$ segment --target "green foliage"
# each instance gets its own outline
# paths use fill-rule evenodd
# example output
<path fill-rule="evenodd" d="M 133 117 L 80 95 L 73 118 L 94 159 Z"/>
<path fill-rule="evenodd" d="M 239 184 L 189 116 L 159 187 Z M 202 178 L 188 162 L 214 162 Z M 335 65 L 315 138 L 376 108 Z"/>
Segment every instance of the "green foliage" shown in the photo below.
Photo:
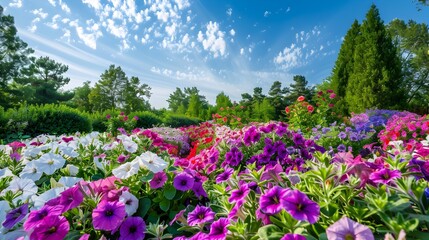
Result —
<path fill-rule="evenodd" d="M 151 112 L 147 111 L 142 111 L 144 112 L 133 112 L 129 115 L 133 116 L 137 116 L 138 118 L 137 120 L 136 127 L 143 128 L 152 128 L 152 127 L 161 125 L 163 123 L 162 118 Z"/>
<path fill-rule="evenodd" d="M 374 107 L 384 109 L 399 108 L 398 103 L 403 103 L 404 97 L 401 80 L 401 63 L 396 49 L 389 34 L 388 34 L 380 17 L 378 9 L 372 4 L 360 29 L 361 33 L 356 40 L 356 47 L 354 53 L 354 58 L 353 71 L 350 75 L 345 98 L 351 112 L 363 112 L 365 109 Z"/>
<path fill-rule="evenodd" d="M 106 115 L 107 123 L 106 121 L 107 131 L 115 136 L 118 134 L 118 131 L 122 133 L 125 131 L 129 134 L 136 126 L 137 120 L 138 118 L 134 116 L 128 115 L 127 115 L 123 112 L 119 113 L 121 114 L 115 115 L 109 115 L 111 114 Z"/>
<path fill-rule="evenodd" d="M 15 124 L 8 124 L 8 134 L 17 134 L 15 126 L 20 124 L 23 126 L 21 130 L 23 135 L 27 135 L 30 137 L 34 137 L 43 134 L 52 134 L 56 135 L 77 133 L 76 132 L 86 133 L 92 130 L 90 119 L 78 111 L 69 107 L 62 105 L 46 104 L 48 105 L 37 106 L 33 105 L 29 106 L 24 105 L 17 109 L 9 109 L 6 113 L 6 117 Z"/>
<path fill-rule="evenodd" d="M 189 117 L 185 115 L 173 114 L 168 114 L 165 116 L 164 123 L 165 125 L 174 128 L 179 127 L 183 127 L 188 126 L 200 124 L 198 123 L 202 122 L 202 120 L 197 118 Z"/>
<path fill-rule="evenodd" d="M 73 90 L 74 94 L 74 96 L 71 100 L 67 102 L 67 106 L 68 105 L 79 110 L 83 112 L 91 112 L 92 108 L 92 105 L 90 104 L 89 97 L 90 91 L 91 93 L 90 81 L 85 81 L 82 87 L 77 87 Z"/>
<path fill-rule="evenodd" d="M 304 96 L 307 100 L 307 101 L 311 102 L 312 97 L 314 94 L 314 89 L 308 86 L 308 82 L 304 76 L 300 75 L 295 75 L 293 78 L 294 83 L 290 84 L 290 88 L 288 90 L 289 92 L 286 98 L 290 104 L 291 103 L 293 102 L 300 96 Z"/>
<path fill-rule="evenodd" d="M 282 83 L 278 81 L 274 81 L 268 92 L 268 99 L 271 106 L 274 107 L 274 114 L 271 120 L 280 120 L 282 116 L 282 113 L 284 109 L 287 104 L 285 97 L 285 95 L 289 89 L 285 88 L 282 89 Z"/>

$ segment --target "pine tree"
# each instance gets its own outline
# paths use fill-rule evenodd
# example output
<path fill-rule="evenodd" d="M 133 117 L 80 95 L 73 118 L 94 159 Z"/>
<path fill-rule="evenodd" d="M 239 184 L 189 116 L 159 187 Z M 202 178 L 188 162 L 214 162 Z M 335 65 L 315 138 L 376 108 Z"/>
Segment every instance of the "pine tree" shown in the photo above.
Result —
<path fill-rule="evenodd" d="M 380 17 L 379 12 L 375 5 L 372 5 L 366 16 L 366 18 L 363 22 L 361 28 L 361 34 L 357 38 L 357 44 L 354 53 L 354 58 L 353 71 L 350 75 L 346 92 L 346 101 L 351 112 L 362 112 L 366 109 L 371 108 L 395 108 L 397 103 L 401 103 L 404 99 L 404 94 L 401 87 L 401 63 L 395 47 L 390 36 L 387 32 L 383 23 Z"/>
<path fill-rule="evenodd" d="M 308 102 L 309 101 L 310 101 L 312 96 L 314 92 L 314 89 L 307 86 L 308 82 L 303 75 L 295 75 L 293 78 L 294 83 L 290 84 L 289 93 L 287 97 L 287 100 L 292 103 L 296 101 L 299 96 L 304 96 Z"/>

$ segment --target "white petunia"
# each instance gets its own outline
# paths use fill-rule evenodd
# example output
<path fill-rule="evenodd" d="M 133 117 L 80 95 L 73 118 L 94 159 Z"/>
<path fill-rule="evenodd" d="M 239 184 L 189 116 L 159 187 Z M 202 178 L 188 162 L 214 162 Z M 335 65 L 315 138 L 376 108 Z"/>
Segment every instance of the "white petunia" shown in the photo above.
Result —
<path fill-rule="evenodd" d="M 72 177 L 67 177 L 63 176 L 59 179 L 58 183 L 63 185 L 64 187 L 68 188 L 72 187 L 77 183 L 83 180 L 82 178 Z"/>
<path fill-rule="evenodd" d="M 148 151 L 144 153 L 134 159 L 133 162 L 137 162 L 139 164 L 140 168 L 146 168 L 153 172 L 153 173 L 157 173 L 162 171 L 168 166 L 167 162 L 166 162 L 156 154 L 149 151 Z"/>
<path fill-rule="evenodd" d="M 30 179 L 34 181 L 35 181 L 39 180 L 43 173 L 37 166 L 37 164 L 33 161 L 31 161 L 27 163 L 21 172 L 19 176 L 24 179 Z"/>
<path fill-rule="evenodd" d="M 112 170 L 112 174 L 116 177 L 122 179 L 126 179 L 133 175 L 137 174 L 139 170 L 139 166 L 138 163 L 132 162 L 127 162 Z"/>
<path fill-rule="evenodd" d="M 135 143 L 135 142 L 131 140 L 126 140 L 128 141 L 123 141 L 122 143 L 126 151 L 130 153 L 135 153 L 137 151 L 138 147 L 137 143 Z"/>
<path fill-rule="evenodd" d="M 22 179 L 18 177 L 15 177 L 10 183 L 8 187 L 1 192 L 2 196 L 3 195 L 8 191 L 10 191 L 14 193 L 23 193 L 17 197 L 13 200 L 15 204 L 18 200 L 20 200 L 24 202 L 37 193 L 38 189 L 38 188 L 32 179 Z"/>
<path fill-rule="evenodd" d="M 7 168 L 0 169 L 0 179 L 10 176 L 14 176 L 12 172 L 11 172 L 9 168 L 5 167 Z"/>
<path fill-rule="evenodd" d="M 132 194 L 130 192 L 124 191 L 121 195 L 119 199 L 119 202 L 121 202 L 125 204 L 125 210 L 128 216 L 131 216 L 137 211 L 139 203 L 137 198 Z"/>
<path fill-rule="evenodd" d="M 51 175 L 56 171 L 64 166 L 65 162 L 65 160 L 61 155 L 52 153 L 47 153 L 43 155 L 37 160 L 34 160 L 34 161 L 39 169 L 39 171 L 41 171 L 47 174 L 47 175 Z"/>
<path fill-rule="evenodd" d="M 34 157 L 38 156 L 41 151 L 45 149 L 43 148 L 47 148 L 47 146 L 41 147 L 43 146 L 38 146 L 34 147 L 29 147 L 24 150 L 22 154 L 23 156 L 28 157 L 34 158 Z"/>
<path fill-rule="evenodd" d="M 12 147 L 11 147 L 8 145 L 0 145 L 0 153 L 1 151 L 3 152 L 7 155 L 10 155 L 11 154 L 13 150 Z"/>
<path fill-rule="evenodd" d="M 71 176 L 76 176 L 78 174 L 79 170 L 79 168 L 71 164 L 67 164 L 69 165 L 66 165 L 66 168 Z"/>
<path fill-rule="evenodd" d="M 75 151 L 76 150 L 72 147 L 60 145 L 59 148 L 60 152 L 65 155 L 70 157 L 74 158 L 80 155 Z"/>
<path fill-rule="evenodd" d="M 118 142 L 114 141 L 114 142 L 107 144 L 106 144 L 101 148 L 106 151 L 115 149 L 119 144 Z"/>
<path fill-rule="evenodd" d="M 107 165 L 107 161 L 105 159 L 106 155 L 105 154 L 101 154 L 101 155 L 94 156 L 94 157 L 93 161 L 96 167 L 104 171 L 105 171 L 105 166 Z"/>
<path fill-rule="evenodd" d="M 61 195 L 59 194 L 65 190 L 65 188 L 63 187 L 57 187 L 59 188 L 54 188 L 47 191 L 38 196 L 33 196 L 32 199 L 34 203 L 34 208 L 38 210 L 39 209 L 45 205 L 45 203 Z"/>

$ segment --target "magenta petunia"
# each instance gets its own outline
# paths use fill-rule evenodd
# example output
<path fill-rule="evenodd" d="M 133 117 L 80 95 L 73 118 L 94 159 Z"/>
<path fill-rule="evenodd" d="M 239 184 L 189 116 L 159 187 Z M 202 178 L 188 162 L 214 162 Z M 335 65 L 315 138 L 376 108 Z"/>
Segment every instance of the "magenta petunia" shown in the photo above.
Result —
<path fill-rule="evenodd" d="M 28 203 L 26 203 L 17 208 L 14 209 L 7 213 L 6 218 L 2 225 L 7 229 L 13 228 L 15 224 L 19 222 L 27 215 L 28 211 Z"/>
<path fill-rule="evenodd" d="M 48 216 L 44 218 L 42 222 L 33 229 L 35 230 L 31 233 L 30 238 L 30 240 L 37 240 L 41 239 L 46 240 L 55 240 L 64 239 L 67 234 L 68 233 L 70 228 L 69 223 L 66 218 L 62 216 L 52 215 L 53 216 Z"/>
<path fill-rule="evenodd" d="M 98 230 L 102 230 L 111 231 L 119 227 L 119 226 L 126 215 L 125 206 L 123 203 L 116 201 L 111 202 L 105 201 L 101 201 L 97 207 L 93 210 L 92 214 L 94 229 Z"/>
<path fill-rule="evenodd" d="M 248 186 L 248 184 L 244 183 L 242 184 L 240 184 L 238 189 L 232 191 L 230 196 L 228 200 L 229 200 L 230 203 L 239 201 L 243 199 L 249 194 L 250 190 Z"/>
<path fill-rule="evenodd" d="M 145 236 L 146 225 L 144 221 L 141 217 L 128 217 L 122 224 L 120 228 L 120 235 L 119 240 L 143 240 Z"/>
<path fill-rule="evenodd" d="M 214 220 L 215 213 L 209 207 L 201 206 L 198 205 L 193 211 L 188 214 L 188 219 L 187 217 L 188 223 L 188 225 L 193 226 L 204 223 L 211 222 Z"/>
<path fill-rule="evenodd" d="M 369 179 L 373 181 L 375 183 L 388 184 L 395 179 L 400 178 L 401 176 L 401 172 L 398 170 L 392 170 L 384 168 L 383 169 L 376 171 L 370 174 Z"/>
<path fill-rule="evenodd" d="M 286 234 L 279 240 L 305 240 L 307 239 L 303 236 L 299 234 L 295 234 L 290 233 Z"/>
<path fill-rule="evenodd" d="M 265 192 L 265 194 L 261 195 L 259 204 L 260 204 L 260 212 L 269 215 L 273 215 L 278 213 L 283 209 L 283 205 L 281 201 L 286 195 L 286 193 L 290 191 L 290 190 L 282 188 L 278 186 L 274 186 L 274 187 Z"/>
<path fill-rule="evenodd" d="M 218 176 L 216 178 L 216 183 L 218 184 L 222 182 L 227 181 L 233 173 L 234 171 L 234 169 L 229 167 L 225 167 L 225 169 L 223 173 L 218 174 Z"/>
<path fill-rule="evenodd" d="M 164 171 L 160 171 L 160 172 L 155 173 L 153 178 L 152 179 L 149 183 L 150 183 L 150 187 L 153 189 L 155 189 L 163 187 L 168 178 L 165 172 Z"/>
<path fill-rule="evenodd" d="M 182 191 L 186 191 L 192 189 L 193 186 L 195 181 L 193 177 L 189 174 L 184 172 L 177 175 L 176 176 L 173 181 L 173 185 L 177 190 Z"/>
<path fill-rule="evenodd" d="M 216 239 L 222 240 L 226 238 L 228 231 L 227 226 L 228 228 L 229 222 L 230 221 L 226 218 L 221 218 L 214 222 L 213 222 L 210 228 L 209 237 L 210 240 L 218 240 Z"/>
<path fill-rule="evenodd" d="M 62 209 L 64 208 L 60 205 L 54 206 L 44 205 L 41 209 L 33 211 L 31 211 L 27 219 L 24 223 L 24 229 L 25 231 L 29 231 L 34 228 L 38 225 L 43 222 L 44 218 L 48 216 L 58 216 L 62 214 L 63 213 Z"/>
<path fill-rule="evenodd" d="M 286 211 L 293 217 L 298 220 L 303 220 L 307 221 L 312 224 L 318 221 L 320 214 L 320 209 L 319 205 L 315 202 L 309 199 L 307 195 L 303 193 L 298 190 L 291 190 L 287 192 L 285 197 L 281 199 L 282 204 Z"/>
<path fill-rule="evenodd" d="M 353 239 L 358 240 L 375 240 L 372 231 L 366 226 L 351 220 L 345 216 L 330 226 L 326 230 L 327 238 L 331 240 Z"/>
<path fill-rule="evenodd" d="M 78 206 L 83 202 L 84 196 L 78 186 L 74 186 L 66 190 L 61 193 L 60 201 L 60 205 L 64 206 L 63 207 L 63 212 L 65 212 Z"/>

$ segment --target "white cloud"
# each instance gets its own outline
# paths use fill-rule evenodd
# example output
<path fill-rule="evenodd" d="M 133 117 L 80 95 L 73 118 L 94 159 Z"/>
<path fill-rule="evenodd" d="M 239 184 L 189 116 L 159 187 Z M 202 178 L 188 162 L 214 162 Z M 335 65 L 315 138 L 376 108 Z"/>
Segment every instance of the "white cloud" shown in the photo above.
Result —
<path fill-rule="evenodd" d="M 191 21 L 191 17 L 189 16 L 187 16 L 187 22 L 189 23 Z"/>
<path fill-rule="evenodd" d="M 185 45 L 187 45 L 189 42 L 190 41 L 188 33 L 187 33 L 183 36 L 182 40 L 182 43 Z"/>
<path fill-rule="evenodd" d="M 64 0 L 59 0 L 59 5 L 60 5 L 62 10 L 67 13 L 70 13 L 71 11 L 67 4 L 62 1 Z"/>
<path fill-rule="evenodd" d="M 220 56 L 224 56 L 226 51 L 226 43 L 224 39 L 223 40 L 224 34 L 223 32 L 219 30 L 219 24 L 216 22 L 212 22 L 210 21 L 206 26 L 206 31 L 204 35 L 201 31 L 199 31 L 198 36 L 198 41 L 202 43 L 204 50 L 207 50 L 211 52 L 216 59 L 220 54 Z"/>
<path fill-rule="evenodd" d="M 102 36 L 102 32 L 98 30 L 98 26 L 87 27 L 86 30 L 89 30 L 89 33 L 85 31 L 83 27 L 79 26 L 78 21 L 79 20 L 74 20 L 76 21 L 72 21 L 68 24 L 71 26 L 76 28 L 76 32 L 80 40 L 82 40 L 85 45 L 93 49 L 96 49 L 96 42 L 98 38 Z M 88 23 L 92 21 L 87 22 Z"/>
<path fill-rule="evenodd" d="M 297 47 L 293 44 L 292 43 L 290 47 L 283 48 L 285 49 L 279 53 L 274 59 L 274 63 L 281 67 L 283 69 L 288 70 L 301 65 L 300 58 L 302 57 L 302 53 L 301 48 Z"/>
<path fill-rule="evenodd" d="M 289 6 L 286 11 L 287 12 L 291 11 L 291 8 Z"/>
<path fill-rule="evenodd" d="M 270 11 L 265 11 L 264 13 L 264 17 L 268 17 L 271 13 Z"/>
<path fill-rule="evenodd" d="M 157 18 L 157 19 L 163 21 L 163 22 L 167 22 L 169 17 L 169 13 L 164 11 L 158 11 L 156 12 Z"/>
<path fill-rule="evenodd" d="M 54 8 L 56 5 L 56 4 L 55 0 L 48 0 L 48 1 Z"/>
<path fill-rule="evenodd" d="M 240 51 L 240 55 L 244 55 L 244 48 L 241 48 Z"/>
<path fill-rule="evenodd" d="M 319 49 L 319 51 L 323 50 L 324 48 L 324 46 L 322 44 Z"/>
<path fill-rule="evenodd" d="M 38 17 L 36 17 L 36 18 L 32 20 L 30 27 L 28 28 L 30 32 L 34 33 L 37 29 L 37 25 L 36 24 L 42 20 Z"/>
<path fill-rule="evenodd" d="M 24 5 L 23 4 L 22 0 L 13 0 L 10 4 L 9 2 L 9 7 L 20 8 Z"/>
<path fill-rule="evenodd" d="M 35 9 L 30 12 L 32 13 L 37 16 L 38 16 L 43 19 L 45 19 L 48 15 L 48 13 L 43 12 L 43 9 L 42 8 L 36 9 Z"/>
<path fill-rule="evenodd" d="M 231 29 L 230 31 L 230 35 L 233 36 L 235 36 L 235 32 L 236 33 L 234 29 Z"/>
<path fill-rule="evenodd" d="M 95 9 L 96 10 L 100 10 L 102 7 L 101 3 L 100 5 L 100 0 L 82 0 L 83 3 L 86 4 L 91 7 Z"/>
<path fill-rule="evenodd" d="M 190 6 L 190 4 L 188 0 L 175 0 L 176 3 L 179 9 L 180 10 L 181 10 Z"/>
<path fill-rule="evenodd" d="M 52 17 L 52 21 L 45 24 L 49 27 L 56 30 L 57 29 L 59 28 L 58 21 L 58 20 L 61 16 L 58 14 L 56 14 L 56 15 Z"/>
<path fill-rule="evenodd" d="M 116 25 L 114 21 L 110 19 L 108 19 L 107 22 L 107 26 L 106 30 L 110 33 L 116 37 L 123 39 L 125 38 L 128 32 L 126 25 L 122 25 L 120 26 Z"/>
<path fill-rule="evenodd" d="M 233 11 L 233 9 L 232 8 L 228 8 L 226 12 L 227 15 L 230 16 L 232 15 Z"/>
<path fill-rule="evenodd" d="M 170 26 L 166 26 L 165 29 L 165 30 L 169 36 L 173 36 L 175 34 L 176 30 L 176 26 L 177 26 L 175 22 L 172 22 L 174 23 Z"/>

